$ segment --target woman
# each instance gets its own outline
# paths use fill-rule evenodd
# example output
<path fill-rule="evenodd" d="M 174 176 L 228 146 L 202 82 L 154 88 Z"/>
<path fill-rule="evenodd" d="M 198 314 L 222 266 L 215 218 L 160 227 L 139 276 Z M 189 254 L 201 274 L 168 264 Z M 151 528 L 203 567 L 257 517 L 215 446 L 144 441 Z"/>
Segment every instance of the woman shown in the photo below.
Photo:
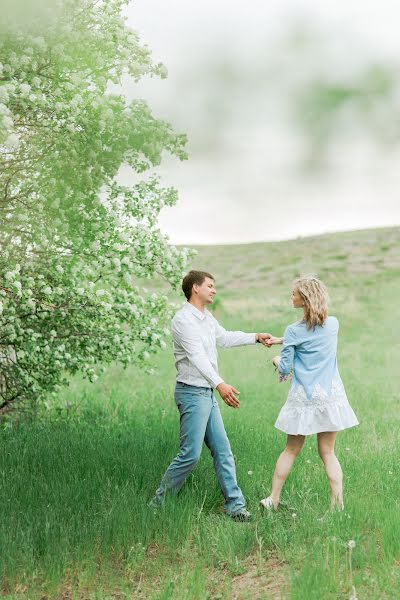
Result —
<path fill-rule="evenodd" d="M 336 318 L 327 314 L 328 302 L 327 290 L 321 281 L 311 275 L 297 279 L 294 283 L 292 295 L 293 308 L 303 308 L 303 319 L 287 327 L 283 338 L 273 338 L 272 343 L 283 343 L 282 355 L 274 357 L 272 362 L 278 370 L 280 382 L 288 379 L 293 368 L 292 382 L 287 400 L 280 412 L 275 427 L 287 434 L 286 447 L 278 459 L 273 477 L 271 495 L 260 502 L 263 507 L 269 510 L 278 508 L 282 488 L 295 460 L 302 449 L 306 435 L 317 434 L 318 442 L 318 451 L 325 467 L 331 490 L 331 510 L 343 508 L 342 470 L 334 451 L 336 432 L 359 424 L 349 403 L 338 371 L 336 357 L 339 324 Z"/>

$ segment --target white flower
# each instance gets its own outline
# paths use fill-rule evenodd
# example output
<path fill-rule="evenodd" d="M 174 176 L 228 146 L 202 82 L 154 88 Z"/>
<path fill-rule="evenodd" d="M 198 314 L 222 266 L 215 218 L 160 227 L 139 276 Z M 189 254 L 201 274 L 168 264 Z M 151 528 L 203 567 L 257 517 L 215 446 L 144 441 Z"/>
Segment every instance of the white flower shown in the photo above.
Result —
<path fill-rule="evenodd" d="M 20 86 L 20 90 L 23 95 L 27 95 L 29 94 L 31 90 L 31 86 L 30 85 L 26 83 L 22 83 Z"/>
<path fill-rule="evenodd" d="M 292 518 L 295 519 L 297 518 L 297 514 L 296 513 L 292 513 Z"/>
<path fill-rule="evenodd" d="M 347 544 L 348 548 L 351 549 L 355 548 L 356 544 L 355 540 L 349 540 Z"/>
<path fill-rule="evenodd" d="M 106 295 L 106 291 L 104 289 L 100 289 L 96 291 L 96 296 L 99 297 Z"/>
<path fill-rule="evenodd" d="M 164 340 L 161 340 L 160 343 L 160 345 L 162 349 L 166 349 L 167 346 Z"/>
<path fill-rule="evenodd" d="M 15 133 L 10 134 L 5 142 L 6 147 L 13 149 L 17 148 L 19 145 L 20 141 L 18 137 Z"/>
<path fill-rule="evenodd" d="M 52 288 L 49 286 L 47 286 L 42 290 L 44 294 L 49 295 L 53 294 L 52 293 Z"/>
<path fill-rule="evenodd" d="M 57 265 L 56 268 L 57 271 L 62 274 L 63 272 L 64 274 L 64 270 L 62 266 L 61 265 Z"/>
<path fill-rule="evenodd" d="M 251 470 L 249 470 L 248 473 L 249 476 L 252 476 L 253 475 L 253 471 Z"/>
<path fill-rule="evenodd" d="M 145 360 L 149 360 L 150 356 L 150 355 L 146 350 L 143 354 L 144 361 Z"/>
<path fill-rule="evenodd" d="M 14 280 L 15 274 L 15 273 L 11 271 L 5 273 L 4 278 L 8 281 L 12 280 L 13 278 Z"/>
<path fill-rule="evenodd" d="M 77 288 L 77 290 L 76 290 L 79 295 L 83 295 L 85 292 L 84 288 Z"/>

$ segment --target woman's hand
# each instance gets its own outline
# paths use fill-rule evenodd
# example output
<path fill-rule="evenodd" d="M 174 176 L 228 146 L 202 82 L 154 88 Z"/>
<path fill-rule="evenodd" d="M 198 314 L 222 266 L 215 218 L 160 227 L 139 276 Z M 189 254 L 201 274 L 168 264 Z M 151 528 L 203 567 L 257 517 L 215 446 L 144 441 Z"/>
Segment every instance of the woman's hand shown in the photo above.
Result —
<path fill-rule="evenodd" d="M 266 345 L 269 347 L 272 347 L 272 345 L 278 345 L 283 343 L 283 337 L 279 337 L 271 336 L 269 340 L 268 338 Z"/>
<path fill-rule="evenodd" d="M 273 365 L 277 368 L 281 359 L 280 355 L 276 355 L 278 356 L 275 356 L 272 360 Z"/>

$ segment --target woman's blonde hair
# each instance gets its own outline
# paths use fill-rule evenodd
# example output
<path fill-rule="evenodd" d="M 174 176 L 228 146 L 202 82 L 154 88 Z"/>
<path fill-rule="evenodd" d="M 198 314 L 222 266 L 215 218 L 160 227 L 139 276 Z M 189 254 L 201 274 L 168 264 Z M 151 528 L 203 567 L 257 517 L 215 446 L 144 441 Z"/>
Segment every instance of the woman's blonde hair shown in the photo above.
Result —
<path fill-rule="evenodd" d="M 307 329 L 315 328 L 316 325 L 324 326 L 328 312 L 328 306 L 329 298 L 326 286 L 314 276 L 308 275 L 294 280 L 292 289 L 297 290 L 304 303 L 304 321 L 307 325 Z"/>

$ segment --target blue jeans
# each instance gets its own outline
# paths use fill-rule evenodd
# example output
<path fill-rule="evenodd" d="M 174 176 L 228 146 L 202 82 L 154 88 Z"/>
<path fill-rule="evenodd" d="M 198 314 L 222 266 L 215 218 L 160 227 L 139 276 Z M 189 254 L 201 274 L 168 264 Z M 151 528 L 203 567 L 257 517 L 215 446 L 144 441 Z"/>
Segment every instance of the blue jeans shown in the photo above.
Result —
<path fill-rule="evenodd" d="M 235 464 L 229 441 L 224 426 L 218 404 L 211 388 L 197 387 L 177 382 L 175 392 L 175 399 L 180 415 L 180 451 L 166 471 L 152 503 L 160 506 L 167 492 L 177 492 L 199 461 L 204 441 L 211 452 L 220 488 L 225 499 L 224 510 L 230 514 L 234 514 L 242 510 L 245 506 L 245 502 L 242 492 L 237 483 Z"/>

